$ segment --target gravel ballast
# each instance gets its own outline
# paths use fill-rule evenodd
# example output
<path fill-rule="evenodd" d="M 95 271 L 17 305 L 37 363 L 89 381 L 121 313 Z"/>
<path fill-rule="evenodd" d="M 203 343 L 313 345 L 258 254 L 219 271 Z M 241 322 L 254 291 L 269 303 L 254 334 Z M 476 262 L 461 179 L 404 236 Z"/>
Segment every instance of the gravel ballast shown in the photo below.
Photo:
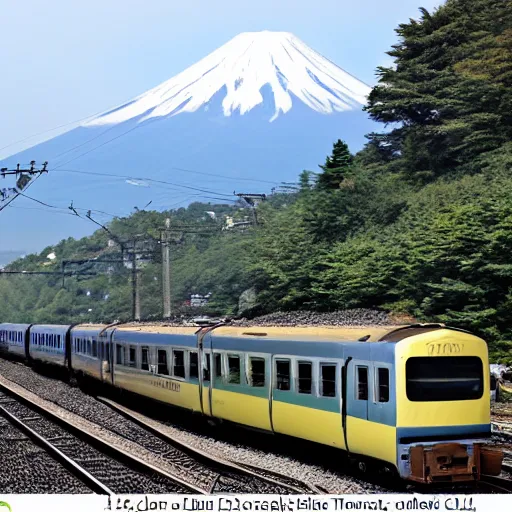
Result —
<path fill-rule="evenodd" d="M 0 451 L 1 455 L 0 489 L 3 494 L 35 494 L 44 493 L 79 494 L 87 494 L 93 492 L 73 475 L 64 468 L 45 451 L 34 443 L 22 432 L 13 426 L 4 418 L 0 416 Z"/>
<path fill-rule="evenodd" d="M 256 326 L 281 326 L 285 327 L 302 326 L 328 326 L 326 327 L 344 326 L 394 325 L 394 323 L 387 313 L 377 310 L 361 309 L 342 310 L 331 312 L 296 311 L 286 312 L 278 311 L 249 320 L 245 319 L 233 320 L 231 324 L 245 327 Z"/>

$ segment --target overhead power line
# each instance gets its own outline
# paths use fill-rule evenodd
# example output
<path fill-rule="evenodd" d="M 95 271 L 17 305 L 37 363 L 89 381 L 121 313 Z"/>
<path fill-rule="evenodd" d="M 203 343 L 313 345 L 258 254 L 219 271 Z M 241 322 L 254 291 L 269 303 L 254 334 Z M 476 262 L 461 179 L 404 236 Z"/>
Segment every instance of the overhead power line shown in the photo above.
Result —
<path fill-rule="evenodd" d="M 179 187 L 214 195 L 224 196 L 228 197 L 232 197 L 232 194 L 226 194 L 214 191 L 186 185 L 181 185 L 176 183 L 150 178 L 116 174 L 88 171 L 69 169 L 62 169 L 54 168 L 51 172 L 65 172 L 89 175 L 111 177 L 123 179 L 130 179 L 135 180 L 146 181 L 159 184 L 168 185 L 175 187 Z"/>

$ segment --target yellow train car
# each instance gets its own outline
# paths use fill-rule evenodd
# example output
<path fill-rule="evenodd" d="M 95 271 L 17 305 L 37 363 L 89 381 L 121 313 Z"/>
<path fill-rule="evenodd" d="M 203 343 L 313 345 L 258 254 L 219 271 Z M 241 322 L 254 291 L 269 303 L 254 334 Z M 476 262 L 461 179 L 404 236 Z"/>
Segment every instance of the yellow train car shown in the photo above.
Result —
<path fill-rule="evenodd" d="M 214 418 L 270 432 L 312 441 L 343 450 L 363 462 L 378 461 L 397 471 L 402 478 L 419 482 L 462 481 L 478 479 L 481 473 L 498 474 L 502 455 L 485 445 L 490 433 L 489 367 L 486 342 L 472 334 L 438 324 L 408 326 L 321 328 L 304 327 L 288 328 L 217 326 L 213 328 L 127 327 L 116 330 L 111 337 L 113 364 L 113 384 L 124 389 Z"/>

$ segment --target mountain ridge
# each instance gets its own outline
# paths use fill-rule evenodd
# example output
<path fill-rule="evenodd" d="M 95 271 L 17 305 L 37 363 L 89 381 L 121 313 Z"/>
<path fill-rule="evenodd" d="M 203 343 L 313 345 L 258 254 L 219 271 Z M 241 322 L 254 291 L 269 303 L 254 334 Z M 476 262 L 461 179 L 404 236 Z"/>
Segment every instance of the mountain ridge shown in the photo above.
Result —
<path fill-rule="evenodd" d="M 129 101 L 82 124 L 85 127 L 100 126 L 124 122 L 141 116 L 140 123 L 154 117 L 171 116 L 186 112 L 194 112 L 207 104 L 222 87 L 228 87 L 222 102 L 223 113 L 226 117 L 238 111 L 242 116 L 264 101 L 260 91 L 264 85 L 270 85 L 277 108 L 269 121 L 274 121 L 279 115 L 287 113 L 292 107 L 290 92 L 299 100 L 317 112 L 330 113 L 351 110 L 364 104 L 371 88 L 311 48 L 290 32 L 261 31 L 241 33 L 180 73 Z"/>

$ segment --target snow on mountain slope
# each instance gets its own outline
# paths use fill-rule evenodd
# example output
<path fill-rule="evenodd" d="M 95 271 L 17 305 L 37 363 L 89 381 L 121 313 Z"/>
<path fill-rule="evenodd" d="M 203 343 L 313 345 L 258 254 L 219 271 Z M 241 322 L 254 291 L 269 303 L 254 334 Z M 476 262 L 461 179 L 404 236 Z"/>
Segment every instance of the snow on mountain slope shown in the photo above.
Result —
<path fill-rule="evenodd" d="M 270 85 L 274 96 L 275 112 L 270 121 L 274 120 L 282 113 L 288 112 L 292 107 L 292 94 L 313 110 L 326 114 L 338 111 L 358 109 L 365 103 L 371 88 L 355 78 L 309 47 L 291 33 L 263 31 L 242 33 L 209 55 L 176 76 L 127 103 L 88 122 L 82 126 L 96 126 L 118 124 L 140 116 L 139 123 L 154 117 L 171 116 L 184 112 L 193 112 L 207 105 L 211 98 L 225 86 L 228 91 L 222 102 L 223 114 L 228 117 L 237 110 L 243 115 L 264 101 L 260 91 L 263 86 Z"/>

